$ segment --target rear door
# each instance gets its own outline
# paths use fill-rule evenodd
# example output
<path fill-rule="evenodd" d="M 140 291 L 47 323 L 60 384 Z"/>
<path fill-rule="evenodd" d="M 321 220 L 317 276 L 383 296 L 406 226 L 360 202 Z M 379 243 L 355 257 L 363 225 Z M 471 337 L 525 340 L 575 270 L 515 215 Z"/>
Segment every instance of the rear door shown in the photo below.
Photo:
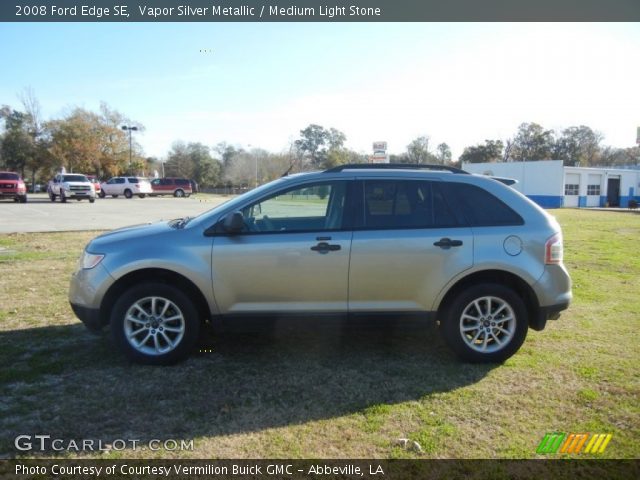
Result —
<path fill-rule="evenodd" d="M 348 180 L 316 182 L 293 187 L 265 197 L 241 208 L 246 229 L 237 235 L 215 234 L 212 252 L 212 272 L 214 296 L 222 314 L 259 312 L 266 313 L 305 312 L 347 312 L 349 257 L 352 233 L 344 216 Z"/>
<path fill-rule="evenodd" d="M 354 312 L 391 311 L 406 312 L 431 310 L 435 299 L 444 286 L 456 275 L 473 265 L 473 233 L 451 209 L 447 204 L 437 181 L 402 179 L 364 179 L 358 183 L 357 191 L 358 217 L 354 220 L 355 228 L 352 243 L 349 278 L 349 311 Z"/>

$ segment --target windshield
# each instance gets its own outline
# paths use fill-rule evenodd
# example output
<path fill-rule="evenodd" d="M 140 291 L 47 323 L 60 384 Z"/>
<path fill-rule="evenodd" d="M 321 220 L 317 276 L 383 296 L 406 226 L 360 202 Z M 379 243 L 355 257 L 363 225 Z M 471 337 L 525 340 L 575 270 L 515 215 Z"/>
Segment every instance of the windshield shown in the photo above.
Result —
<path fill-rule="evenodd" d="M 0 180 L 19 180 L 19 178 L 18 174 L 12 173 L 0 173 Z"/>
<path fill-rule="evenodd" d="M 83 175 L 64 175 L 62 179 L 63 182 L 88 182 L 88 179 Z"/>

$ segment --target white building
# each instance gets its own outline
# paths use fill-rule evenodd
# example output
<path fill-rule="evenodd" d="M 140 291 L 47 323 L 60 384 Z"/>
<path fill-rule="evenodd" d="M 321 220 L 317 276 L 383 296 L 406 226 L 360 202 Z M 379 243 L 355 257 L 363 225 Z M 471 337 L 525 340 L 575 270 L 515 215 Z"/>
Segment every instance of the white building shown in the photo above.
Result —
<path fill-rule="evenodd" d="M 620 169 L 602 167 L 592 168 L 563 166 L 562 160 L 546 160 L 542 161 L 495 163 L 463 163 L 462 168 L 468 172 L 503 177 L 512 178 L 518 181 L 513 187 L 543 207 L 547 208 L 570 207 L 627 207 L 630 199 L 640 199 L 640 170 Z"/>

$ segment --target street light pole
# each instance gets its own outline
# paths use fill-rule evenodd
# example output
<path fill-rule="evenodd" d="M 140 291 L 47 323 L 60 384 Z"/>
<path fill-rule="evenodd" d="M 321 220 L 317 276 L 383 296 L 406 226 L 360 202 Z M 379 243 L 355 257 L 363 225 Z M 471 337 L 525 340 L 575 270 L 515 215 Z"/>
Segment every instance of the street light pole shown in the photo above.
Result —
<path fill-rule="evenodd" d="M 131 167 L 132 161 L 132 131 L 136 131 L 139 129 L 135 126 L 129 126 L 125 125 L 121 127 L 123 131 L 128 131 L 129 135 L 129 142 L 130 146 L 129 157 L 129 168 Z"/>

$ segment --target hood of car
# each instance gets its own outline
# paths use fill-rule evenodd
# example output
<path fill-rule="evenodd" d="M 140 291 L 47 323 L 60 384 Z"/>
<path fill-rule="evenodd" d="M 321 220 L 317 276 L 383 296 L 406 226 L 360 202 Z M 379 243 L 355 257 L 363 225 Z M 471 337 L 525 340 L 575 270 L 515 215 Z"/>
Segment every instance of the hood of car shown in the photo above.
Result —
<path fill-rule="evenodd" d="M 161 222 L 142 224 L 120 228 L 100 235 L 92 240 L 89 245 L 88 250 L 94 253 L 103 253 L 109 249 L 112 245 L 124 243 L 130 244 L 138 239 L 145 238 L 145 241 L 148 241 L 148 237 L 174 230 L 170 225 L 170 221 L 161 221 Z"/>

